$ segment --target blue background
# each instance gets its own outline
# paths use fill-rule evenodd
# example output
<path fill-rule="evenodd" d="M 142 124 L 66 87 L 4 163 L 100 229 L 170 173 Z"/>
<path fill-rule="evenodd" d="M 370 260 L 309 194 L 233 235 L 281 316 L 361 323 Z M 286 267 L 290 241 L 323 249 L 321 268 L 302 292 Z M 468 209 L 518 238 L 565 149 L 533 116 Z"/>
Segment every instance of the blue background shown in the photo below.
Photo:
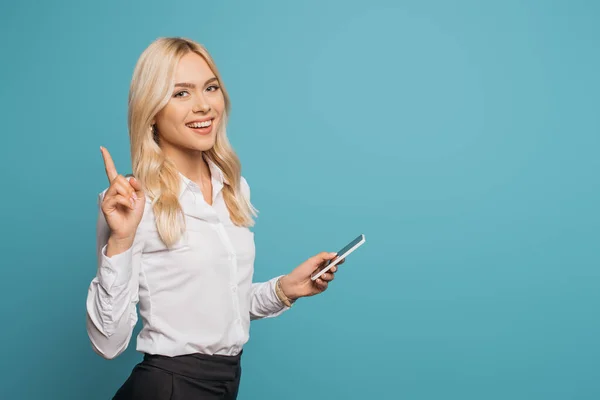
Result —
<path fill-rule="evenodd" d="M 276 319 L 254 322 L 245 355 L 240 399 L 600 399 L 600 260 L 599 255 L 600 151 L 600 3 L 592 1 L 371 1 L 367 2 L 306 0 L 301 2 L 104 1 L 4 2 L 0 7 L 1 23 L 2 194 L 0 198 L 2 286 L 0 297 L 2 358 L 1 399 L 109 399 L 141 358 L 133 344 L 118 358 L 107 362 L 92 352 L 85 330 L 85 301 L 88 285 L 95 273 L 96 196 L 107 184 L 98 146 L 107 146 L 122 173 L 131 171 L 126 121 L 128 88 L 135 62 L 146 46 L 159 36 L 186 36 L 205 44 L 216 60 L 234 104 L 228 133 L 240 157 L 260 215 L 256 227 L 256 280 L 263 280 L 288 271 L 319 250 L 334 251 L 362 232 L 368 242 L 350 257 L 325 295 L 299 301 L 293 310 Z"/>

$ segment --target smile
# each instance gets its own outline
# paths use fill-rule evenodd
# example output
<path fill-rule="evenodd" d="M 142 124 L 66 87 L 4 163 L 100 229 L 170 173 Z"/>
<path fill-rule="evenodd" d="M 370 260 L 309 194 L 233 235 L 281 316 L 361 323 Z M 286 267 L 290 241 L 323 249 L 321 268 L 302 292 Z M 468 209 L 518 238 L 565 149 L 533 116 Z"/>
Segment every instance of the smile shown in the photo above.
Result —
<path fill-rule="evenodd" d="M 196 122 L 188 124 L 185 125 L 191 128 L 206 128 L 212 125 L 212 120 L 207 120 L 209 121 L 200 122 Z"/>

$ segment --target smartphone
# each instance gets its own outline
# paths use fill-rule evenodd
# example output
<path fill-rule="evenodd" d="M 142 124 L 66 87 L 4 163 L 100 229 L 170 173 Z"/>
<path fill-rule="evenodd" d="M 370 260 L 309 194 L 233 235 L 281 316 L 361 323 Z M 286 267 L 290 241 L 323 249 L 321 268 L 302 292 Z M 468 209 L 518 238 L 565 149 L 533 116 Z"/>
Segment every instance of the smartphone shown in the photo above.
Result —
<path fill-rule="evenodd" d="M 330 260 L 324 265 L 316 269 L 311 275 L 311 280 L 315 281 L 319 277 L 344 259 L 356 249 L 365 243 L 366 239 L 364 234 L 362 234 L 356 238 L 349 243 L 339 251 L 338 250 L 337 255 L 334 259 Z"/>

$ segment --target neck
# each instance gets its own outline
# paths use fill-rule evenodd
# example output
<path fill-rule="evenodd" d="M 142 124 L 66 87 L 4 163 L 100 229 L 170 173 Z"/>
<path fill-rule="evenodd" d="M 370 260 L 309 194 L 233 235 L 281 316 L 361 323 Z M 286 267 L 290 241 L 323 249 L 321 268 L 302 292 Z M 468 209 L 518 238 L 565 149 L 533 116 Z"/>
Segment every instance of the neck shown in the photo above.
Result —
<path fill-rule="evenodd" d="M 179 172 L 189 179 L 197 183 L 200 183 L 204 181 L 210 181 L 211 177 L 210 169 L 205 159 L 204 159 L 202 151 L 182 151 L 179 149 L 174 148 L 170 146 L 163 147 L 163 151 L 168 158 L 174 163 Z"/>

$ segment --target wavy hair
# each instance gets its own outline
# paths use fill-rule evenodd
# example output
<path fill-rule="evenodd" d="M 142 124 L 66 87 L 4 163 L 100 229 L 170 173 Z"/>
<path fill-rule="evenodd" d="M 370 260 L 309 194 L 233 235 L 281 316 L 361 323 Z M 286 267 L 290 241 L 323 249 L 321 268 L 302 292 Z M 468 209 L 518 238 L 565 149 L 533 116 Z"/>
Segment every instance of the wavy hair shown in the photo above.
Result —
<path fill-rule="evenodd" d="M 158 144 L 154 129 L 151 125 L 155 117 L 168 103 L 174 86 L 174 75 L 177 64 L 184 55 L 193 52 L 201 56 L 218 79 L 225 101 L 225 109 L 216 134 L 216 140 L 213 148 L 204 152 L 204 156 L 212 161 L 222 170 L 226 180 L 223 189 L 223 197 L 233 223 L 238 226 L 252 227 L 257 211 L 242 188 L 241 177 L 241 164 L 226 135 L 227 118 L 230 112 L 230 100 L 214 61 L 204 46 L 187 38 L 170 37 L 172 38 L 158 38 L 143 51 L 135 67 L 130 87 L 128 109 L 128 127 L 129 131 L 133 174 L 139 181 L 152 203 L 158 234 L 167 247 L 178 241 L 185 229 L 185 220 L 178 198 L 181 182 L 180 175 L 173 162 L 167 158 Z"/>

